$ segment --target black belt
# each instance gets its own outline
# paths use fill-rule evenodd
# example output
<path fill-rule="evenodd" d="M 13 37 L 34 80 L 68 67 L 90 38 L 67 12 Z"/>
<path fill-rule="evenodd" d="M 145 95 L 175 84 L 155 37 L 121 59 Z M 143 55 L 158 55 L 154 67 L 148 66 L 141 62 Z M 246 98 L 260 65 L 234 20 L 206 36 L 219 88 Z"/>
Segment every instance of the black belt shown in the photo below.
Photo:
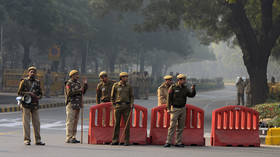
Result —
<path fill-rule="evenodd" d="M 101 103 L 106 103 L 111 101 L 106 100 L 102 100 Z"/>
<path fill-rule="evenodd" d="M 129 105 L 131 103 L 127 102 L 118 102 L 115 104 L 125 105 Z"/>
<path fill-rule="evenodd" d="M 182 108 L 186 106 L 184 105 L 185 106 L 178 105 L 171 105 L 175 108 Z"/>

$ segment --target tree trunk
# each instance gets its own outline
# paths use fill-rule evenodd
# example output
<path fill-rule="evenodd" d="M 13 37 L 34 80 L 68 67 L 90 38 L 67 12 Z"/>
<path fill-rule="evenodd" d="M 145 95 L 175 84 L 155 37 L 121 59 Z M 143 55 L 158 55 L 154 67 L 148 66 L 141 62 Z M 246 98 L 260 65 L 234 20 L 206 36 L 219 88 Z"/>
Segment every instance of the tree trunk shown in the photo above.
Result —
<path fill-rule="evenodd" d="M 23 45 L 24 50 L 23 61 L 22 59 L 23 68 L 26 69 L 31 65 L 30 52 L 30 45 Z"/>
<path fill-rule="evenodd" d="M 51 67 L 51 71 L 57 72 L 58 71 L 59 61 L 53 61 Z"/>
<path fill-rule="evenodd" d="M 64 56 L 61 56 L 61 60 L 60 71 L 64 73 L 65 71 L 65 64 L 66 56 L 62 55 Z"/>
<path fill-rule="evenodd" d="M 108 59 L 109 63 L 108 61 L 109 66 L 108 64 L 109 67 L 109 70 L 112 74 L 114 72 L 115 68 L 115 59 L 111 57 L 109 58 Z"/>
<path fill-rule="evenodd" d="M 99 64 L 97 58 L 98 57 L 94 57 L 95 69 L 95 73 L 98 74 L 99 70 Z"/>
<path fill-rule="evenodd" d="M 89 43 L 87 40 L 86 44 L 86 48 L 83 50 L 82 51 L 82 57 L 81 68 L 81 72 L 82 74 L 86 74 L 86 70 L 87 60 L 87 56 L 89 47 Z"/>
<path fill-rule="evenodd" d="M 84 74 L 86 73 L 86 51 L 82 51 L 82 55 L 81 68 L 81 73 Z"/>
<path fill-rule="evenodd" d="M 268 95 L 267 74 L 267 69 L 268 61 L 271 51 L 275 44 L 280 34 L 280 29 L 279 31 L 280 23 L 280 17 L 273 25 L 272 20 L 272 6 L 273 0 L 261 0 L 262 24 L 262 28 L 258 31 L 261 33 L 255 33 L 257 32 L 252 26 L 248 18 L 245 10 L 242 1 L 238 1 L 229 5 L 228 5 L 232 11 L 231 17 L 228 21 L 238 40 L 240 48 L 242 49 L 244 63 L 247 69 L 250 78 L 252 97 L 252 105 L 263 103 L 266 101 Z"/>
<path fill-rule="evenodd" d="M 268 96 L 267 74 L 268 57 L 262 57 L 262 61 L 261 62 L 259 58 L 258 60 L 260 61 L 258 62 L 251 61 L 250 64 L 245 63 L 247 69 L 250 79 L 252 96 L 253 100 L 252 101 L 252 105 L 260 104 L 265 102 Z M 245 60 L 243 61 L 245 62 Z"/>
<path fill-rule="evenodd" d="M 161 67 L 160 69 L 161 66 L 157 63 L 156 62 L 152 64 L 152 72 L 151 76 L 156 80 L 158 80 L 161 75 Z"/>
<path fill-rule="evenodd" d="M 145 55 L 142 51 L 142 53 L 140 53 L 140 72 L 143 73 L 144 72 L 145 62 Z"/>

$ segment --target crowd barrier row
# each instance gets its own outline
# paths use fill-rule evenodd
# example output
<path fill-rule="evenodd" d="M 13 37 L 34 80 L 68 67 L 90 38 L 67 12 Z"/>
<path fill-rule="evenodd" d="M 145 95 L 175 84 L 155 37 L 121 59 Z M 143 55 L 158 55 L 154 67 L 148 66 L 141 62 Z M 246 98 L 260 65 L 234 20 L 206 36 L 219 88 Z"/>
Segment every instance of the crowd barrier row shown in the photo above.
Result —
<path fill-rule="evenodd" d="M 212 116 L 211 146 L 251 146 L 260 147 L 260 141 L 258 131 L 259 115 L 257 111 L 243 106 L 226 106 L 213 111 Z M 136 104 L 132 111 L 129 123 L 130 123 L 130 144 L 144 144 L 161 145 L 165 144 L 168 130 L 170 123 L 170 114 L 166 111 L 165 106 L 154 107 L 151 111 L 151 120 L 149 134 L 149 138 L 147 135 L 147 121 L 148 113 L 146 108 Z M 112 138 L 114 126 L 113 125 L 114 117 L 112 112 L 113 108 L 111 103 L 104 103 L 95 105 L 90 108 L 89 126 L 88 135 L 88 144 L 108 144 L 112 142 Z M 205 146 L 204 129 L 204 112 L 202 109 L 190 104 L 186 104 L 186 116 L 185 127 L 183 132 L 182 143 L 188 146 Z M 121 119 L 120 134 L 121 136 L 125 127 L 125 122 Z M 124 139 L 118 139 L 122 143 Z"/>

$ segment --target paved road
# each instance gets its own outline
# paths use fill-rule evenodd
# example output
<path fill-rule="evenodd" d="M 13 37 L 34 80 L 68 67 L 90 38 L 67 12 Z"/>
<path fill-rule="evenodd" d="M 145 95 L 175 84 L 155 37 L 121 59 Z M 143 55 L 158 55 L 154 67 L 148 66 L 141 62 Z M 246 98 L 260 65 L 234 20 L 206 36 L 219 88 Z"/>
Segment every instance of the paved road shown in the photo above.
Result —
<path fill-rule="evenodd" d="M 188 147 L 181 149 L 174 148 L 170 149 L 165 149 L 159 146 L 136 146 L 124 147 L 120 146 L 114 147 L 107 145 L 70 145 L 64 144 L 65 130 L 65 108 L 56 108 L 40 110 L 42 136 L 43 140 L 48 143 L 46 147 L 37 147 L 35 146 L 27 147 L 23 145 L 21 117 L 21 113 L 4 113 L 0 114 L 0 156 L 19 156 L 22 154 L 32 153 L 27 156 L 60 156 L 64 155 L 71 156 L 87 156 L 91 155 L 100 156 L 144 156 L 154 156 L 158 155 L 163 156 L 172 156 L 176 155 L 187 156 L 224 156 L 262 156 L 279 156 L 280 152 L 280 148 L 276 147 L 250 148 L 213 147 Z M 205 111 L 205 121 L 206 119 L 205 130 L 206 136 L 209 136 L 211 125 L 210 123 L 212 110 L 226 105 L 230 105 L 234 104 L 235 96 L 235 88 L 227 85 L 225 89 L 198 93 L 196 98 L 188 99 L 188 103 L 195 105 L 204 109 Z M 157 103 L 156 97 L 152 97 L 148 100 L 136 100 L 137 104 L 142 105 L 150 109 L 158 104 Z M 90 105 L 85 107 L 85 124 L 84 141 L 87 142 L 88 114 Z"/>
<path fill-rule="evenodd" d="M 234 104 L 235 94 L 235 89 L 231 86 L 227 86 L 225 89 L 198 93 L 196 97 L 191 99 L 188 99 L 188 103 L 195 105 L 205 110 L 205 116 L 206 124 L 205 129 L 206 133 L 210 133 L 211 117 L 211 113 L 213 109 L 218 108 L 225 105 Z M 41 128 L 43 129 L 60 130 L 64 130 L 65 126 L 65 108 L 55 108 L 40 110 L 41 124 Z M 18 111 L 17 113 L 6 113 L 0 114 L 0 127 L 14 128 L 22 128 L 21 121 L 21 115 Z M 144 106 L 148 108 L 148 121 L 150 121 L 150 113 L 151 109 L 157 105 L 157 98 L 151 96 L 149 100 L 136 100 L 135 103 Z M 90 104 L 85 109 L 85 128 L 87 128 Z M 43 100 L 47 102 L 47 99 Z"/>

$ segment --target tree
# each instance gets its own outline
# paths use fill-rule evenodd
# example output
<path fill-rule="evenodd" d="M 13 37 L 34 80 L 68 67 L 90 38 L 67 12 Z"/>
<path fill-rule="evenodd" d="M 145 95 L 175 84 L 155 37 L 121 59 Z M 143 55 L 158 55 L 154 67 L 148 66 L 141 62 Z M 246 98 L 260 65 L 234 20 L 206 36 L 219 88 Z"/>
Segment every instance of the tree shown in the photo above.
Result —
<path fill-rule="evenodd" d="M 280 0 L 228 0 L 205 0 L 201 1 L 193 0 L 152 0 L 143 11 L 143 14 L 147 17 L 143 25 L 141 25 L 141 29 L 147 31 L 153 31 L 163 27 L 168 28 L 173 30 L 178 28 L 182 21 L 185 26 L 194 29 L 199 30 L 204 41 L 212 42 L 216 41 L 227 40 L 232 37 L 236 38 L 243 54 L 243 60 L 249 74 L 251 83 L 253 99 L 253 104 L 257 104 L 262 103 L 266 100 L 268 91 L 267 82 L 267 66 L 269 57 L 280 35 Z"/>
<path fill-rule="evenodd" d="M 56 21 L 54 8 L 52 0 L 39 1 L 35 0 L 27 0 L 23 1 L 11 0 L 2 0 L 2 4 L 6 9 L 9 21 L 10 20 L 10 24 L 14 25 L 17 29 L 16 34 L 17 32 L 16 38 L 14 38 L 14 41 L 21 45 L 24 50 L 24 56 L 22 61 L 23 65 L 23 68 L 27 68 L 32 62 L 30 58 L 30 48 L 37 42 L 41 40 L 49 34 L 50 34 L 54 25 Z"/>

